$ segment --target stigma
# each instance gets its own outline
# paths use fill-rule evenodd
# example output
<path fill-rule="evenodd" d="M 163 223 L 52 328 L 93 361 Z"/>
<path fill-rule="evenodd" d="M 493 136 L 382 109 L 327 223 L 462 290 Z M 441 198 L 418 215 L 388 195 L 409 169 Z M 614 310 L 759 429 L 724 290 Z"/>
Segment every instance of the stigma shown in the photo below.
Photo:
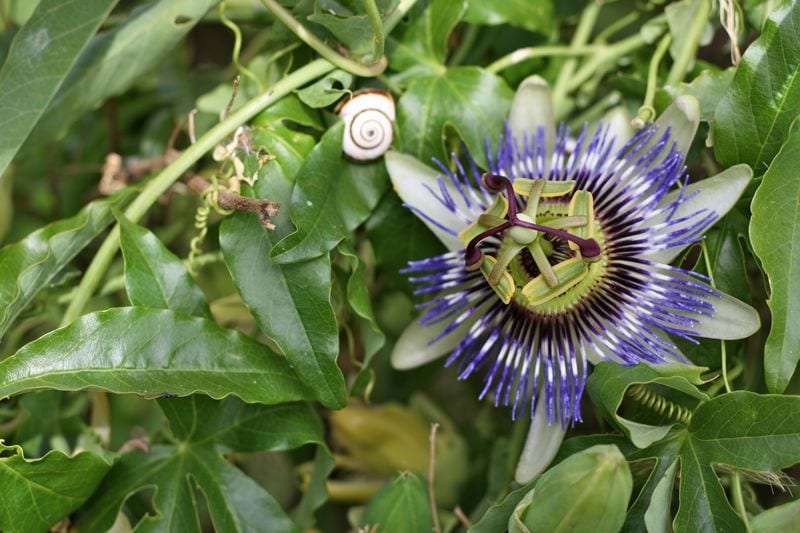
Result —
<path fill-rule="evenodd" d="M 554 300 L 564 300 L 564 296 L 588 277 L 595 278 L 599 270 L 590 266 L 603 260 L 602 236 L 594 217 L 593 197 L 589 191 L 575 190 L 575 180 L 561 181 L 517 178 L 513 183 L 505 176 L 487 173 L 480 178 L 484 187 L 497 195 L 494 202 L 475 221 L 462 231 L 459 237 L 465 245 L 464 261 L 467 270 L 480 271 L 505 305 L 513 301 L 531 310 L 541 312 L 553 307 L 543 305 Z"/>

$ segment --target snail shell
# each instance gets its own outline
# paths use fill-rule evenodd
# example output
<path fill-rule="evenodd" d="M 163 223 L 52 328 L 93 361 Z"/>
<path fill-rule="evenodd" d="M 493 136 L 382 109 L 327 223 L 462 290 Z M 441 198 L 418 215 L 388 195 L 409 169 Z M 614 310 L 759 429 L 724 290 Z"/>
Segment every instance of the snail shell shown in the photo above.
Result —
<path fill-rule="evenodd" d="M 343 151 L 348 157 L 360 161 L 365 161 L 378 158 L 388 150 L 393 140 L 393 125 L 395 118 L 395 105 L 392 97 L 388 92 L 377 90 L 369 89 L 364 91 L 359 91 L 350 99 L 341 104 L 337 110 L 345 123 L 345 129 L 343 141 Z"/>

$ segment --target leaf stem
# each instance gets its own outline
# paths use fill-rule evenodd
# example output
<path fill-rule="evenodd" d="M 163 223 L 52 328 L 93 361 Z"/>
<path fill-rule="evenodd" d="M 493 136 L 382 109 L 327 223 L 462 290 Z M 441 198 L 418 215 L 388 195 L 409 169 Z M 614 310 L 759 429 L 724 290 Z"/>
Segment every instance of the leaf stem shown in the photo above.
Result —
<path fill-rule="evenodd" d="M 377 57 L 372 65 L 365 65 L 350 59 L 340 54 L 331 48 L 295 19 L 291 13 L 280 5 L 276 0 L 261 0 L 262 4 L 281 22 L 285 25 L 299 38 L 336 67 L 362 77 L 373 77 L 383 72 L 388 64 L 384 56 Z"/>
<path fill-rule="evenodd" d="M 142 191 L 125 212 L 125 217 L 136 223 L 168 188 L 205 154 L 211 150 L 239 127 L 264 109 L 298 88 L 329 72 L 335 68 L 333 64 L 323 59 L 318 59 L 295 71 L 279 81 L 270 89 L 262 93 L 245 104 L 238 110 L 212 128 L 184 151 L 170 164 L 149 181 Z M 106 238 L 98 251 L 75 292 L 74 297 L 64 314 L 61 325 L 65 325 L 76 319 L 82 312 L 89 299 L 101 281 L 119 246 L 119 228 L 117 224 Z"/>
<path fill-rule="evenodd" d="M 596 52 L 599 47 L 591 45 L 582 45 L 580 46 L 548 46 L 520 48 L 498 59 L 487 66 L 486 70 L 492 73 L 496 73 L 528 59 L 543 57 L 548 57 L 563 56 L 570 57 L 588 55 Z"/>
<path fill-rule="evenodd" d="M 680 49 L 666 80 L 666 85 L 675 85 L 682 81 L 688 69 L 690 64 L 695 58 L 700 39 L 710 14 L 711 4 L 710 0 L 697 0 L 699 4 L 697 11 L 694 15 L 685 39 L 682 41 Z"/>
<path fill-rule="evenodd" d="M 384 53 L 385 36 L 383 23 L 380 14 L 376 5 L 375 0 L 362 0 L 366 13 L 373 29 L 373 37 L 374 41 L 373 48 L 373 59 L 377 62 L 383 57 Z"/>

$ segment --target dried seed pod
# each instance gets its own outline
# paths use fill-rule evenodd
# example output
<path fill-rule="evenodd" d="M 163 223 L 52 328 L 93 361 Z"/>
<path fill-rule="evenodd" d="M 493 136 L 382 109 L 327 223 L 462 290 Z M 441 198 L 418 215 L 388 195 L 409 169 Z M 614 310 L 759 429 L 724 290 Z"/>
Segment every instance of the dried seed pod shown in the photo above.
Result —
<path fill-rule="evenodd" d="M 389 148 L 393 140 L 393 125 L 395 118 L 395 105 L 392 97 L 388 92 L 370 89 L 357 92 L 353 97 L 341 104 L 336 110 L 345 122 L 345 131 L 343 141 L 343 151 L 348 157 L 360 161 L 365 161 L 375 159 L 383 155 Z"/>

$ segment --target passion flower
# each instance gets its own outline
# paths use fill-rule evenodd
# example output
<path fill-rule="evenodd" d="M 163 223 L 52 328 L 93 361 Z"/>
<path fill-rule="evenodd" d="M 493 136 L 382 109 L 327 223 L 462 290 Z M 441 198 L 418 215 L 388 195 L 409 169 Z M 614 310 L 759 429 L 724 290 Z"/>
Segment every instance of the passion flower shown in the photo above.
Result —
<path fill-rule="evenodd" d="M 590 363 L 607 360 L 626 365 L 688 362 L 669 337 L 734 339 L 748 337 L 760 327 L 758 315 L 750 306 L 712 287 L 698 274 L 669 264 L 735 204 L 753 174 L 745 164 L 733 167 L 716 176 L 688 185 L 684 159 L 699 124 L 699 105 L 692 96 L 679 96 L 657 121 L 626 140 L 618 138 L 608 125 L 600 125 L 592 135 L 586 127 L 573 139 L 566 125 L 555 127 L 548 85 L 537 76 L 524 80 L 514 98 L 504 136 L 494 151 L 487 145 L 488 168 L 482 172 L 469 154 L 435 170 L 406 154 L 387 152 L 386 164 L 395 189 L 405 203 L 444 243 L 449 253 L 410 262 L 407 271 L 419 294 L 428 295 L 421 317 L 402 334 L 391 354 L 395 368 L 411 368 L 448 354 L 446 365 L 457 365 L 460 380 L 480 373 L 484 383 L 479 397 L 492 399 L 496 406 L 509 406 L 514 418 L 527 411 L 533 422 L 517 470 L 517 481 L 526 482 L 546 467 L 556 452 L 568 426 L 581 419 L 580 404 Z"/>

